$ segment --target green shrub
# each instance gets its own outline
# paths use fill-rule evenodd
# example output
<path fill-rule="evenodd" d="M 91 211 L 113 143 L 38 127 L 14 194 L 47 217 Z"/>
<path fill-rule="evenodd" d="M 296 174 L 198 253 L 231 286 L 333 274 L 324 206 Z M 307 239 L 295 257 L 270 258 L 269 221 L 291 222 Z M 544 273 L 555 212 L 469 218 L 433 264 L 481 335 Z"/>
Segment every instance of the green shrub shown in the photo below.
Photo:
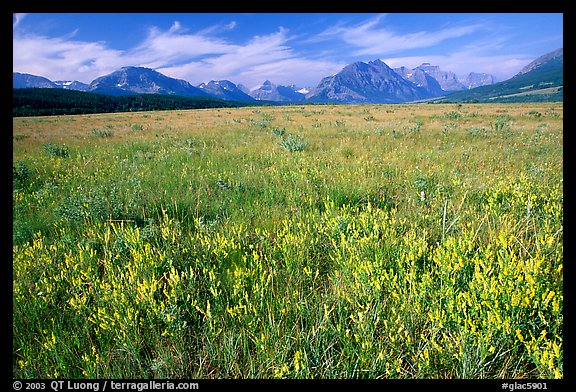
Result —
<path fill-rule="evenodd" d="M 282 147 L 291 152 L 298 152 L 302 151 L 307 148 L 309 144 L 303 137 L 299 136 L 295 136 L 291 134 L 286 135 L 288 136 L 282 138 L 281 145 Z"/>
<path fill-rule="evenodd" d="M 51 143 L 47 143 L 42 146 L 44 151 L 49 155 L 53 157 L 60 157 L 65 158 L 69 157 L 70 153 L 69 147 L 64 144 L 61 145 L 61 146 L 55 143 L 49 142 Z"/>
<path fill-rule="evenodd" d="M 18 160 L 14 162 L 13 167 L 13 181 L 21 186 L 26 184 L 30 178 L 30 171 L 27 165 L 23 162 L 19 160 Z"/>

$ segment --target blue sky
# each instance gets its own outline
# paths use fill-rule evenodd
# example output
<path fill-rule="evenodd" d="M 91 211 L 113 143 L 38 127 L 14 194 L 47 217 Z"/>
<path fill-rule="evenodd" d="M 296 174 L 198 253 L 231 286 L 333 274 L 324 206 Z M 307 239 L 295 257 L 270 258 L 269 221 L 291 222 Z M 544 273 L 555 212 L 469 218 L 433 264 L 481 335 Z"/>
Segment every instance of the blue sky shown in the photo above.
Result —
<path fill-rule="evenodd" d="M 170 77 L 183 79 L 193 84 L 224 79 L 253 88 L 267 79 L 277 84 L 295 84 L 300 87 L 315 87 L 323 77 L 333 75 L 350 63 L 380 59 L 392 67 L 408 66 L 412 69 L 425 61 L 463 77 L 472 72 L 492 73 L 499 81 L 511 77 L 535 58 L 563 46 L 563 13 L 396 13 L 384 14 L 362 13 L 129 13 L 31 13 L 13 15 L 13 71 L 34 74 L 54 80 L 77 80 L 88 83 L 94 79 L 128 65 L 150 67 Z"/>

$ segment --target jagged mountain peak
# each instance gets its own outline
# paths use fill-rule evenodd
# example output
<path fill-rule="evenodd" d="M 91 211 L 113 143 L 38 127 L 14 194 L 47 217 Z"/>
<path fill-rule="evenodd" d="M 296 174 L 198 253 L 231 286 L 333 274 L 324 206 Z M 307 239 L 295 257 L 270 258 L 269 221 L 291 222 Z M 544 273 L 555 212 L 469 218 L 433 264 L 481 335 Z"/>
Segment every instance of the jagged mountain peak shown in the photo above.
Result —
<path fill-rule="evenodd" d="M 434 78 L 441 86 L 442 90 L 447 91 L 455 91 L 462 90 L 467 89 L 458 79 L 455 73 L 450 71 L 445 71 L 441 70 L 440 66 L 430 64 L 429 62 L 424 62 L 419 66 L 415 68 L 423 71 Z"/>
<path fill-rule="evenodd" d="M 463 83 L 467 89 L 470 89 L 482 86 L 491 85 L 495 83 L 496 81 L 494 76 L 486 73 L 480 73 L 470 72 L 466 78 Z"/>
<path fill-rule="evenodd" d="M 151 68 L 147 67 L 128 65 L 130 66 L 124 66 L 119 69 L 121 70 L 142 70 L 155 71 Z"/>
<path fill-rule="evenodd" d="M 336 75 L 324 78 L 320 83 L 317 88 L 306 95 L 307 99 L 313 102 L 369 103 L 398 103 L 430 97 L 426 91 L 397 73 L 381 60 L 375 60 L 367 63 L 363 62 L 356 62 L 345 67 Z"/>
<path fill-rule="evenodd" d="M 369 61 L 368 64 L 371 65 L 381 67 L 390 68 L 387 64 L 380 59 L 374 59 L 376 60 Z"/>
<path fill-rule="evenodd" d="M 417 86 L 423 88 L 431 96 L 435 96 L 443 94 L 443 90 L 439 83 L 434 77 L 430 75 L 421 68 L 417 67 L 413 69 L 409 69 L 403 66 L 399 68 L 395 68 L 394 71 Z"/>
<path fill-rule="evenodd" d="M 245 101 L 251 101 L 254 99 L 247 94 L 232 82 L 228 80 L 211 80 L 210 82 L 197 85 L 198 88 L 207 93 L 215 97 L 226 100 Z"/>
<path fill-rule="evenodd" d="M 263 100 L 281 102 L 301 102 L 305 100 L 305 96 L 303 93 L 296 91 L 295 85 L 289 86 L 277 85 L 269 80 L 265 80 L 261 85 L 251 89 L 248 93 L 251 97 L 257 100 Z"/>

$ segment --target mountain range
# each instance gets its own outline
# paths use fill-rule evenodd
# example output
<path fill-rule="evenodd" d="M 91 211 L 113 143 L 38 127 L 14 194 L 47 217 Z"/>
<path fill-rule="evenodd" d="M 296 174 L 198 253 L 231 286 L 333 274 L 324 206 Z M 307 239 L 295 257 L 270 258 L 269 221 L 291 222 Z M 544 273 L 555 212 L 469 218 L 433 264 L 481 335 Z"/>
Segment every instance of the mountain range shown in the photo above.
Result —
<path fill-rule="evenodd" d="M 233 83 L 227 80 L 215 81 L 213 80 L 208 83 L 202 83 L 199 85 L 197 87 L 204 92 L 214 97 L 219 98 L 224 100 L 245 101 L 251 101 L 255 99 L 249 95 L 240 88 Z"/>
<path fill-rule="evenodd" d="M 470 90 L 454 92 L 450 94 L 432 99 L 430 102 L 518 102 L 529 101 L 533 102 L 554 101 L 563 101 L 563 47 L 537 58 L 526 66 L 518 73 L 510 79 L 490 85 L 478 87 Z"/>
<path fill-rule="evenodd" d="M 405 67 L 391 68 L 379 59 L 367 62 L 356 62 L 348 65 L 335 75 L 323 78 L 315 88 L 300 88 L 293 85 L 289 86 L 277 85 L 268 80 L 261 85 L 250 89 L 227 80 L 212 81 L 194 86 L 185 80 L 168 77 L 150 68 L 129 66 L 97 78 L 89 84 L 73 81 L 51 81 L 45 77 L 21 73 L 13 72 L 13 88 L 56 88 L 82 91 L 116 96 L 140 94 L 160 94 L 195 97 L 213 97 L 225 100 L 248 102 L 253 101 L 269 101 L 281 103 L 399 103 L 428 100 L 480 100 L 478 92 L 490 92 L 492 98 L 505 91 L 507 95 L 530 92 L 540 85 L 549 88 L 561 89 L 562 85 L 563 49 L 558 49 L 535 60 L 522 69 L 517 75 L 506 81 L 497 83 L 492 75 L 472 72 L 461 82 L 453 72 L 441 70 L 440 67 L 426 63 L 412 69 Z M 523 81 L 534 81 L 540 77 L 545 79 L 536 82 L 535 88 L 523 86 Z"/>
<path fill-rule="evenodd" d="M 289 103 L 296 103 L 305 101 L 305 94 L 294 85 L 287 86 L 277 85 L 268 80 L 267 80 L 262 84 L 252 89 L 248 89 L 244 86 L 240 85 L 239 87 L 247 94 L 256 100 L 262 100 Z"/>

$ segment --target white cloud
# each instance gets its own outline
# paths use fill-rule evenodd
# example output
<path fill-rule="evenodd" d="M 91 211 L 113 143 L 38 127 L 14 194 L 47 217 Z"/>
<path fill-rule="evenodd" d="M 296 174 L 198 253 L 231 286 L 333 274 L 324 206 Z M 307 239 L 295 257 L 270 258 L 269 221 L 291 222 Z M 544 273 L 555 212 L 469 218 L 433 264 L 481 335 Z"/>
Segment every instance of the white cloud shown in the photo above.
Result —
<path fill-rule="evenodd" d="M 403 66 L 414 68 L 425 62 L 440 66 L 442 70 L 455 72 L 459 77 L 465 77 L 471 72 L 482 72 L 492 74 L 499 80 L 504 80 L 513 76 L 525 65 L 534 59 L 529 55 L 509 52 L 502 54 L 503 48 L 510 37 L 500 32 L 496 35 L 489 26 L 483 23 L 472 23 L 463 25 L 443 27 L 433 31 L 419 31 L 402 34 L 396 32 L 389 28 L 381 26 L 385 15 L 378 15 L 354 25 L 339 23 L 327 29 L 315 37 L 314 41 L 331 40 L 338 40 L 351 47 L 350 52 L 356 56 L 377 56 L 393 68 Z M 448 46 L 446 41 L 467 36 L 471 41 L 459 47 Z M 393 56 L 412 49 L 420 49 L 423 54 L 415 56 Z M 443 43 L 445 54 L 437 54 L 432 47 Z M 475 33 L 484 31 L 480 39 Z"/>
<path fill-rule="evenodd" d="M 13 69 L 17 72 L 24 72 L 46 77 L 52 80 L 67 78 L 88 82 L 106 72 L 110 72 L 123 65 L 123 52 L 108 48 L 105 44 L 97 42 L 91 42 L 77 41 L 60 38 L 53 38 L 34 36 L 18 36 L 13 39 Z"/>
<path fill-rule="evenodd" d="M 499 40 L 486 38 L 483 42 L 475 41 L 459 50 L 439 55 L 405 56 L 394 56 L 404 49 L 429 47 L 441 43 L 445 40 L 469 34 L 481 28 L 479 24 L 445 28 L 429 32 L 422 31 L 402 35 L 380 26 L 383 15 L 379 15 L 352 26 L 338 23 L 306 41 L 306 43 L 334 40 L 339 43 L 338 48 L 331 46 L 326 51 L 330 56 L 321 55 L 322 51 L 310 51 L 310 56 L 304 56 L 295 48 L 296 38 L 286 29 L 281 27 L 272 33 L 253 36 L 244 42 L 232 41 L 214 33 L 237 29 L 235 21 L 210 26 L 198 32 L 191 32 L 177 20 L 168 29 L 150 28 L 139 44 L 124 50 L 113 49 L 106 42 L 88 42 L 77 39 L 76 32 L 60 37 L 48 37 L 24 33 L 22 26 L 16 29 L 26 14 L 14 14 L 13 57 L 13 68 L 15 72 L 24 72 L 46 77 L 52 80 L 73 79 L 88 83 L 94 79 L 128 65 L 151 67 L 168 76 L 186 80 L 193 84 L 215 80 L 226 79 L 252 87 L 268 79 L 277 84 L 296 84 L 300 86 L 316 86 L 322 78 L 339 72 L 347 63 L 337 58 L 336 53 L 356 56 L 369 55 L 380 58 L 392 67 L 402 66 L 415 67 L 426 61 L 464 76 L 471 72 L 484 72 L 493 74 L 503 80 L 513 75 L 533 59 L 520 54 L 492 55 L 502 45 L 504 37 Z"/>
<path fill-rule="evenodd" d="M 254 36 L 245 43 L 232 43 L 224 39 L 210 35 L 210 32 L 234 29 L 237 23 L 231 22 L 225 25 L 215 25 L 200 32 L 190 33 L 176 20 L 168 30 L 162 30 L 156 27 L 150 28 L 141 43 L 132 48 L 121 50 L 112 49 L 105 42 L 87 42 L 73 39 L 74 34 L 56 38 L 34 35 L 14 34 L 13 71 L 29 73 L 46 77 L 52 80 L 65 79 L 74 79 L 88 83 L 94 79 L 128 65 L 150 67 L 169 76 L 186 80 L 193 84 L 214 79 L 228 79 L 236 83 L 255 83 L 257 79 L 268 78 L 276 83 L 303 80 L 299 76 L 307 75 L 305 79 L 308 83 L 313 76 L 317 75 L 323 67 L 335 68 L 325 61 L 319 61 L 300 59 L 289 44 L 291 38 L 287 29 L 281 28 L 270 34 Z"/>
<path fill-rule="evenodd" d="M 169 33 L 174 33 L 181 29 L 182 28 L 180 23 L 177 21 L 175 21 L 171 27 L 170 26 Z"/>
<path fill-rule="evenodd" d="M 328 69 L 341 68 L 341 64 L 335 65 L 325 61 L 318 61 L 298 58 L 292 47 L 287 44 L 291 39 L 286 29 L 280 28 L 277 32 L 266 35 L 256 36 L 243 45 L 230 45 L 221 53 L 206 56 L 199 60 L 195 60 L 172 66 L 168 65 L 158 70 L 173 77 L 185 79 L 195 84 L 212 80 L 225 79 L 251 86 L 263 82 L 266 78 L 278 84 L 291 83 L 297 83 L 316 84 Z"/>
<path fill-rule="evenodd" d="M 135 48 L 129 51 L 129 57 L 140 63 L 155 63 L 159 66 L 182 61 L 187 60 L 191 58 L 220 53 L 226 53 L 232 51 L 237 46 L 216 38 L 207 36 L 199 33 L 191 34 L 180 33 L 183 28 L 176 22 L 168 31 L 163 32 L 156 28 L 150 29 L 149 33 L 142 43 Z"/>
<path fill-rule="evenodd" d="M 163 51 L 161 59 L 170 58 L 170 61 L 165 61 L 158 69 L 170 76 L 186 79 L 194 84 L 212 79 L 220 79 L 239 74 L 242 69 L 260 63 L 273 61 L 291 56 L 289 47 L 283 45 L 286 41 L 283 30 L 279 32 L 265 36 L 257 36 L 244 45 L 229 44 L 198 36 L 176 37 L 161 40 L 161 42 L 156 38 L 152 42 L 148 42 L 142 46 L 153 47 L 155 53 L 159 52 L 154 45 L 162 43 Z M 180 48 L 187 45 L 192 45 L 191 49 L 184 57 Z M 175 65 L 173 60 L 183 60 Z M 148 59 L 152 55 L 148 53 Z"/>
<path fill-rule="evenodd" d="M 13 16 L 13 29 L 17 28 L 17 27 L 22 20 L 23 19 L 25 18 L 27 14 L 25 13 L 14 13 Z"/>
<path fill-rule="evenodd" d="M 236 28 L 237 24 L 235 21 L 232 21 L 226 24 L 215 24 L 206 28 L 202 30 L 197 33 L 199 35 L 209 35 L 232 30 Z"/>
<path fill-rule="evenodd" d="M 366 55 L 377 55 L 381 56 L 405 50 L 430 47 L 449 39 L 461 37 L 465 35 L 470 34 L 482 28 L 482 24 L 473 24 L 461 26 L 444 28 L 436 31 L 420 31 L 412 33 L 403 34 L 399 34 L 390 29 L 378 26 L 384 15 L 379 15 L 353 26 L 347 26 L 343 24 L 338 24 L 327 29 L 315 37 L 316 41 L 335 39 L 341 40 L 355 48 L 352 53 L 357 56 Z"/>
<path fill-rule="evenodd" d="M 323 61 L 295 58 L 291 58 L 270 63 L 259 64 L 249 68 L 242 72 L 240 76 L 245 80 L 248 87 L 252 87 L 263 82 L 266 78 L 277 84 L 287 85 L 294 84 L 300 87 L 316 87 L 322 78 L 339 72 L 346 64 Z"/>
<path fill-rule="evenodd" d="M 133 48 L 125 50 L 117 50 L 110 48 L 105 42 L 89 42 L 72 39 L 74 34 L 63 37 L 48 37 L 29 34 L 15 33 L 13 39 L 13 71 L 30 73 L 46 77 L 52 80 L 67 78 L 79 80 L 87 83 L 98 77 L 128 65 L 143 66 L 153 68 L 166 67 L 172 64 L 185 63 L 201 57 L 219 55 L 239 51 L 239 45 L 230 44 L 220 39 L 199 34 L 187 34 L 179 22 L 175 21 L 167 31 L 162 31 L 154 27 L 149 30 L 147 35 L 141 43 Z"/>

